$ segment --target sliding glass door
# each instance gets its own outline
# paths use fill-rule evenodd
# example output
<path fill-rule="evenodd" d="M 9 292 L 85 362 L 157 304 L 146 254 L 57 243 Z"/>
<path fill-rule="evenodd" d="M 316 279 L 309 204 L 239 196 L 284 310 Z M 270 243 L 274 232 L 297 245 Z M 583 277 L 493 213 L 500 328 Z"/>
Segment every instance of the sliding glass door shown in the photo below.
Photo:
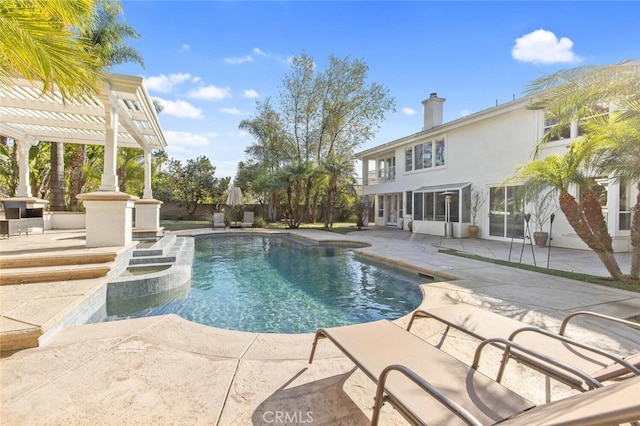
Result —
<path fill-rule="evenodd" d="M 524 238 L 524 217 L 523 208 L 524 204 L 523 200 L 518 194 L 518 186 L 504 186 L 502 187 L 491 187 L 489 193 L 489 203 L 490 207 L 489 220 L 489 236 L 507 238 Z"/>

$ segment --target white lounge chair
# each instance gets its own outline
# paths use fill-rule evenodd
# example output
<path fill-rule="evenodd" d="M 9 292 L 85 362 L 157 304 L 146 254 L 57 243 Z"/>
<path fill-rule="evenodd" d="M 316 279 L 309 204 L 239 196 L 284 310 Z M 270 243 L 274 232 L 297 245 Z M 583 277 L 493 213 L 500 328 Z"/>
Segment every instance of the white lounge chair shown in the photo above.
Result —
<path fill-rule="evenodd" d="M 370 378 L 378 385 L 372 421 L 373 426 L 378 423 L 382 403 L 388 400 L 410 423 L 442 425 L 459 424 L 461 419 L 472 425 L 494 424 L 525 412 L 536 405 L 481 373 L 477 369 L 481 347 L 477 350 L 475 363 L 470 367 L 388 320 L 317 330 L 308 363 L 312 363 L 318 340 L 327 337 Z M 564 369 L 589 384 L 593 388 L 602 387 L 600 383 L 580 371 L 502 338 L 502 344 Z M 623 407 L 619 410 L 612 405 L 604 408 L 624 412 L 624 420 L 640 417 L 640 407 L 636 402 L 635 392 L 640 384 L 634 382 L 630 389 L 624 388 Z M 608 420 L 607 415 L 600 415 L 601 419 Z M 570 407 L 565 414 L 575 407 Z"/>
<path fill-rule="evenodd" d="M 213 218 L 213 228 L 221 228 L 225 229 L 226 227 L 225 219 L 224 217 L 224 213 L 214 213 Z"/>
<path fill-rule="evenodd" d="M 640 352 L 624 359 L 605 351 L 565 337 L 564 334 L 569 321 L 577 316 L 590 316 L 636 328 L 640 328 L 639 324 L 617 318 L 591 312 L 577 312 L 565 317 L 558 334 L 532 326 L 465 303 L 460 303 L 433 308 L 415 310 L 407 327 L 408 331 L 417 318 L 431 318 L 447 325 L 447 330 L 452 327 L 484 342 L 493 338 L 505 338 L 538 351 L 552 358 L 585 372 L 590 376 L 601 382 L 631 375 L 640 375 Z M 508 360 L 512 358 L 578 390 L 584 390 L 583 383 L 576 380 L 574 375 L 567 375 L 565 371 L 531 358 L 526 354 L 507 349 L 507 355 L 502 361 L 497 379 L 500 382 Z"/>
<path fill-rule="evenodd" d="M 249 228 L 253 227 L 254 221 L 254 212 L 244 212 L 244 215 L 243 220 L 241 224 L 241 228 Z"/>

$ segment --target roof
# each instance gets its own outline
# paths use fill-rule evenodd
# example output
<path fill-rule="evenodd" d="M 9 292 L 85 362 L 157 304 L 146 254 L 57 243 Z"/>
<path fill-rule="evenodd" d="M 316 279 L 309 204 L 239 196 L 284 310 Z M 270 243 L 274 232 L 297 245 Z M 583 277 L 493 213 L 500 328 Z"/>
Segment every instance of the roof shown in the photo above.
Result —
<path fill-rule="evenodd" d="M 463 188 L 471 184 L 470 182 L 465 182 L 463 183 L 455 183 L 438 185 L 424 186 L 417 189 L 412 192 L 437 192 L 454 190 L 458 190 Z"/>
<path fill-rule="evenodd" d="M 361 160 L 366 157 L 378 155 L 385 152 L 394 150 L 401 146 L 414 143 L 438 136 L 446 132 L 478 122 L 495 116 L 507 113 L 525 107 L 534 96 L 528 96 L 491 107 L 467 116 L 456 119 L 442 124 L 438 126 L 405 136 L 362 151 L 355 154 L 356 158 Z"/>
<path fill-rule="evenodd" d="M 141 77 L 110 73 L 104 73 L 104 85 L 99 95 L 82 100 L 64 101 L 58 90 L 42 94 L 42 83 L 34 83 L 22 78 L 14 79 L 12 85 L 0 84 L 0 134 L 21 141 L 46 141 L 70 143 L 104 145 L 106 140 L 106 105 L 118 114 L 118 146 L 163 150 L 167 145 L 152 101 L 145 88 Z"/>

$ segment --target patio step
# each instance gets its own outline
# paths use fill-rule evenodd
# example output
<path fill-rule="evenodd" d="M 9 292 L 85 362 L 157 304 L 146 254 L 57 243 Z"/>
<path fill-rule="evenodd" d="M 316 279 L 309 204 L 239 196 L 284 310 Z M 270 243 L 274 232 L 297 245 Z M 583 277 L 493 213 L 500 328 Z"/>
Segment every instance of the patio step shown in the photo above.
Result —
<path fill-rule="evenodd" d="M 35 253 L 14 255 L 6 255 L 0 256 L 0 269 L 4 270 L 11 268 L 19 268 L 42 267 L 68 265 L 95 264 L 106 263 L 115 261 L 117 254 L 113 252 L 83 250 L 80 252 L 64 252 L 40 254 Z"/>
<path fill-rule="evenodd" d="M 105 263 L 71 264 L 73 265 L 63 264 L 48 266 L 5 268 L 3 266 L 0 276 L 0 285 L 9 285 L 33 283 L 43 283 L 47 282 L 89 279 L 105 277 L 115 263 L 113 262 Z"/>

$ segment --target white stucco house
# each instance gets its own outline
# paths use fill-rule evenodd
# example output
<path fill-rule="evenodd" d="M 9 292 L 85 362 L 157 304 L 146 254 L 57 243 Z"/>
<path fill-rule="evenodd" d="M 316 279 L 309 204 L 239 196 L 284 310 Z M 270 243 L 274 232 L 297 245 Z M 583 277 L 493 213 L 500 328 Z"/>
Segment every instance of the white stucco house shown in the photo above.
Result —
<path fill-rule="evenodd" d="M 547 130 L 544 111 L 528 109 L 530 98 L 522 98 L 443 124 L 444 99 L 433 93 L 423 102 L 424 112 L 423 130 L 358 153 L 356 157 L 362 161 L 363 195 L 373 207 L 368 223 L 380 226 L 398 227 L 413 232 L 459 238 L 468 237 L 468 227 L 471 222 L 470 199 L 472 191 L 479 191 L 485 199 L 476 216 L 476 223 L 480 228 L 479 238 L 508 240 L 528 237 L 538 230 L 532 218 L 527 224 L 524 218 L 527 213 L 535 214 L 535 205 L 529 200 L 522 200 L 515 185 L 503 185 L 506 179 L 514 174 L 515 168 L 531 159 L 534 147 Z M 598 182 L 601 188 L 601 202 L 616 251 L 630 251 L 631 210 L 637 195 L 636 183 L 626 182 L 603 176 Z M 588 249 L 577 236 L 557 206 L 552 204 L 555 216 L 552 227 L 553 246 Z M 538 155 L 543 157 L 552 153 L 563 152 L 580 133 L 580 124 L 576 122 L 556 140 L 546 145 Z M 541 231 L 549 232 L 550 224 L 548 220 Z"/>

